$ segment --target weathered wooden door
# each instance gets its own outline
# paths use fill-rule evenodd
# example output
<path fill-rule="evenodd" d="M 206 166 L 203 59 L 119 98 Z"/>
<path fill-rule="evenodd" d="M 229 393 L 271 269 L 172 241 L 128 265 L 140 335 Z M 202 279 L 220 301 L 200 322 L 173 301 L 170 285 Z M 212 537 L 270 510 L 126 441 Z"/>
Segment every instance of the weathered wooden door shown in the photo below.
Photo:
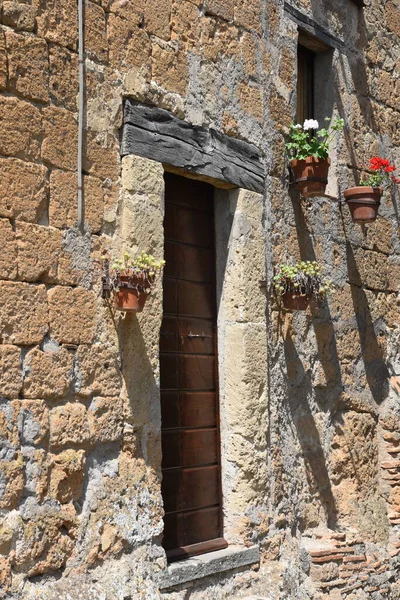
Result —
<path fill-rule="evenodd" d="M 165 511 L 163 544 L 170 560 L 205 552 L 227 546 L 222 536 L 218 398 L 217 370 L 215 266 L 213 189 L 210 185 L 166 173 L 165 217 L 164 226 L 165 235 L 164 312 L 160 341 L 163 473 L 162 490 Z"/>

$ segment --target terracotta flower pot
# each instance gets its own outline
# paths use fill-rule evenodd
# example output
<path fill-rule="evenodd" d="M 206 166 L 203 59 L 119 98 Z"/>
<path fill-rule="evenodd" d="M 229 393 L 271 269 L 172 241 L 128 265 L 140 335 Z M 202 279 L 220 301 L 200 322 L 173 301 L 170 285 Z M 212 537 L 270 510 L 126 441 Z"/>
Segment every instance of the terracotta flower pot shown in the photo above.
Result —
<path fill-rule="evenodd" d="M 358 187 L 350 188 L 344 191 L 344 195 L 351 212 L 353 222 L 360 223 L 366 223 L 375 221 L 378 213 L 381 198 L 383 193 L 383 189 L 379 187 L 375 188 L 368 186 L 360 186 Z"/>
<path fill-rule="evenodd" d="M 140 291 L 140 287 L 144 287 L 144 282 L 142 279 L 125 276 L 120 276 L 119 280 L 121 284 L 118 290 L 114 293 L 115 306 L 117 310 L 128 312 L 126 311 L 140 312 L 142 311 L 148 296 L 147 292 Z"/>
<path fill-rule="evenodd" d="M 310 300 L 310 296 L 306 295 L 298 296 L 300 295 L 295 295 L 290 291 L 286 291 L 282 296 L 282 304 L 284 308 L 291 310 L 306 310 L 309 304 Z"/>
<path fill-rule="evenodd" d="M 324 194 L 328 180 L 328 174 L 330 163 L 330 159 L 320 159 L 311 156 L 303 160 L 294 159 L 289 163 L 294 173 L 296 186 L 299 190 L 302 196 L 306 198 L 320 196 Z"/>

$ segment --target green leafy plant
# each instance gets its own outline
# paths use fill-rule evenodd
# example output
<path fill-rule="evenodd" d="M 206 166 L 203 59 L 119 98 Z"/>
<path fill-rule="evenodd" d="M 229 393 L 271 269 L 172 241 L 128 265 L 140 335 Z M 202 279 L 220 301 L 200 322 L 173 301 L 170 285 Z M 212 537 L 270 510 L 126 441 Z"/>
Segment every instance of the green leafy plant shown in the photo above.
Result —
<path fill-rule="evenodd" d="M 311 156 L 316 158 L 327 159 L 329 155 L 329 145 L 334 138 L 344 127 L 344 120 L 337 117 L 329 128 L 323 128 L 319 129 L 319 125 L 318 121 L 311 119 L 306 120 L 303 125 L 291 123 L 288 140 L 286 146 L 291 159 L 303 160 Z M 330 118 L 326 116 L 325 121 L 330 121 Z"/>
<path fill-rule="evenodd" d="M 110 286 L 111 290 L 118 291 L 121 286 L 121 281 L 140 292 L 150 294 L 155 284 L 156 278 L 165 264 L 165 260 L 156 260 L 153 255 L 143 252 L 133 258 L 129 253 L 125 252 L 121 258 L 115 260 L 110 266 L 109 275 Z"/>
<path fill-rule="evenodd" d="M 321 268 L 316 261 L 312 262 L 308 261 L 301 261 L 293 266 L 286 264 L 280 264 L 277 268 L 273 280 L 273 285 L 276 295 L 280 297 L 287 292 L 291 293 L 294 297 L 303 296 L 313 296 L 320 300 L 326 297 L 329 292 L 332 291 L 333 285 L 330 279 L 323 277 Z"/>

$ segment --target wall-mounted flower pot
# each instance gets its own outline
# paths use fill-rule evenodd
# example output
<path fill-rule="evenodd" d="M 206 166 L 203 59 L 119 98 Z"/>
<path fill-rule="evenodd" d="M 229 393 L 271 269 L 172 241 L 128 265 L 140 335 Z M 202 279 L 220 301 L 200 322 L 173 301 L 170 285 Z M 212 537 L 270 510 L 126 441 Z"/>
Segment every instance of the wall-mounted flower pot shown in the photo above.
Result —
<path fill-rule="evenodd" d="M 379 187 L 375 188 L 368 186 L 360 186 L 358 187 L 350 188 L 344 191 L 344 195 L 351 212 L 353 222 L 358 223 L 368 223 L 376 220 L 379 208 L 381 198 L 383 193 L 383 189 Z"/>
<path fill-rule="evenodd" d="M 126 276 L 120 276 L 119 280 L 120 284 L 119 289 L 114 294 L 115 306 L 117 310 L 127 312 L 131 311 L 134 312 L 140 312 L 142 311 L 149 294 L 140 290 L 143 286 L 143 281 L 141 280 Z"/>
<path fill-rule="evenodd" d="M 282 304 L 285 309 L 292 310 L 306 310 L 309 304 L 310 300 L 310 295 L 295 295 L 290 291 L 286 291 L 282 296 Z"/>
<path fill-rule="evenodd" d="M 324 195 L 327 183 L 328 183 L 328 174 L 330 163 L 330 159 L 321 159 L 313 157 L 308 157 L 303 160 L 294 159 L 289 163 L 294 173 L 296 186 L 303 197 L 308 198 Z"/>

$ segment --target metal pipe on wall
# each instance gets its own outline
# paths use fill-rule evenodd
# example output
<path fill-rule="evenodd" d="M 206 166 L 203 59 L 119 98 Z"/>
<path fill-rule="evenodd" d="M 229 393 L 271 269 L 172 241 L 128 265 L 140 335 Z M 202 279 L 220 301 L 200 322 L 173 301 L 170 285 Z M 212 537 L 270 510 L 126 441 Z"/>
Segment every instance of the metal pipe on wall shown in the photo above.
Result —
<path fill-rule="evenodd" d="M 77 207 L 77 216 L 78 228 L 83 234 L 84 230 L 84 197 L 83 174 L 83 141 L 84 119 L 84 35 L 84 0 L 78 0 L 78 67 L 79 71 L 78 76 L 78 83 L 79 87 L 78 94 L 78 145 L 77 168 L 77 186 L 78 190 Z"/>

